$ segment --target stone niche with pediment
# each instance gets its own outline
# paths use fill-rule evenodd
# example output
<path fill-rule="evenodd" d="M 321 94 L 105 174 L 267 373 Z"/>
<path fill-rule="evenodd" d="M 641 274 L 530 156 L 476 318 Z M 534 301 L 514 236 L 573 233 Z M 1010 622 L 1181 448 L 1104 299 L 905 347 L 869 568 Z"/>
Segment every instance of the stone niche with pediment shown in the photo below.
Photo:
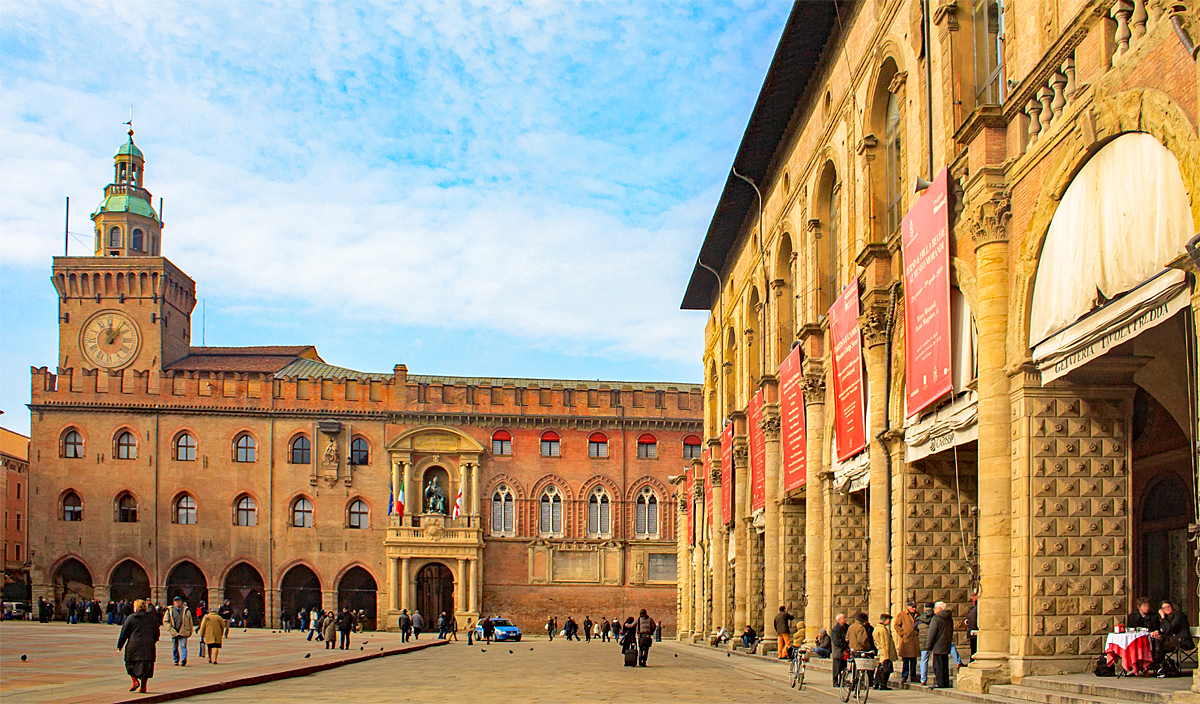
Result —
<path fill-rule="evenodd" d="M 576 584 L 619 585 L 623 584 L 624 558 L 624 546 L 620 541 L 590 542 L 558 542 L 539 539 L 528 545 L 529 584 Z"/>

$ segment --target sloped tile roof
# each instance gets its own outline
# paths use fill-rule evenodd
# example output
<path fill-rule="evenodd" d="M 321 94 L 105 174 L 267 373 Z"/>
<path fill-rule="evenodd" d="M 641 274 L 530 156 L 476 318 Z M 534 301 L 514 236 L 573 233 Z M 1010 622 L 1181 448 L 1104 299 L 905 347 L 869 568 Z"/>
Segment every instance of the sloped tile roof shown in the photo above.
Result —
<path fill-rule="evenodd" d="M 247 372 L 276 374 L 296 360 L 304 358 L 319 358 L 314 346 L 251 346 L 249 347 L 191 347 L 188 356 L 168 366 L 169 371 Z"/>

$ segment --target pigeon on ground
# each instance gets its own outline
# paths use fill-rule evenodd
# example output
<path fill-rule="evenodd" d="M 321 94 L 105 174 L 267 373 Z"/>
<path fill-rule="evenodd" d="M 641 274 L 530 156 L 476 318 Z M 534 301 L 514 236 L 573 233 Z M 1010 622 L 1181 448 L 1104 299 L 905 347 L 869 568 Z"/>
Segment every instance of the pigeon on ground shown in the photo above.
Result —
<path fill-rule="evenodd" d="M 729 653 L 727 653 L 727 657 L 731 657 L 731 654 Z"/>
<path fill-rule="evenodd" d="M 360 651 L 363 651 L 365 649 L 364 646 L 360 646 Z"/>
<path fill-rule="evenodd" d="M 24 662 L 25 661 L 27 661 L 27 655 L 23 654 L 20 659 Z"/>
<path fill-rule="evenodd" d="M 306 653 L 304 657 L 307 659 L 311 657 L 311 655 L 310 653 Z"/>
<path fill-rule="evenodd" d="M 511 650 L 508 651 L 510 652 L 508 653 L 513 654 L 513 651 Z"/>
<path fill-rule="evenodd" d="M 676 658 L 679 656 L 676 654 L 673 656 Z"/>
<path fill-rule="evenodd" d="M 531 647 L 529 650 L 532 651 L 535 649 Z"/>
<path fill-rule="evenodd" d="M 481 652 L 487 652 L 487 650 L 481 648 Z"/>

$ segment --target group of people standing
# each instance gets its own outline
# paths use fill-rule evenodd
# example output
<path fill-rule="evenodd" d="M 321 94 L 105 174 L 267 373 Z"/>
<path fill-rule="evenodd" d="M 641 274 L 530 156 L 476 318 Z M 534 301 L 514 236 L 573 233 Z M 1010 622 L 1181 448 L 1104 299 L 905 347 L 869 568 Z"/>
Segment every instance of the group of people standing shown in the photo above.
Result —
<path fill-rule="evenodd" d="M 590 616 L 585 616 L 582 625 L 575 621 L 573 616 L 568 616 L 560 631 L 557 616 L 548 617 L 545 627 L 548 637 L 552 641 L 557 634 L 571 640 L 590 642 L 594 638 L 607 643 L 610 639 L 619 642 L 623 636 L 627 625 L 623 625 L 619 618 L 614 617 L 611 622 L 603 616 L 598 622 L 593 622 Z M 662 628 L 661 621 L 655 621 L 651 630 L 653 640 L 661 642 Z M 634 617 L 629 617 L 626 621 L 634 620 Z"/>
<path fill-rule="evenodd" d="M 131 613 L 124 617 L 116 646 L 118 651 L 123 650 L 126 670 L 132 681 L 131 691 L 146 692 L 147 681 L 153 677 L 157 643 L 161 635 L 161 629 L 165 627 L 172 640 L 172 655 L 175 666 L 186 666 L 188 657 L 187 641 L 195 631 L 200 636 L 200 656 L 206 656 L 211 664 L 218 665 L 218 656 L 229 627 L 229 620 L 217 612 L 207 610 L 203 603 L 196 609 L 189 608 L 180 596 L 175 596 L 172 605 L 160 613 L 144 600 L 134 600 L 130 605 Z M 197 623 L 193 618 L 194 613 L 201 615 Z"/>

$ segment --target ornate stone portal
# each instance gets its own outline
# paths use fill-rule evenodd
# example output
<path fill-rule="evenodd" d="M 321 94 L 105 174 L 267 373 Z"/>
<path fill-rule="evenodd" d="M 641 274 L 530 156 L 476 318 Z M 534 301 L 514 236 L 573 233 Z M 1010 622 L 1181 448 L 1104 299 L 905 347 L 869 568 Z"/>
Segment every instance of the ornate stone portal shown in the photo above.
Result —
<path fill-rule="evenodd" d="M 396 630 L 401 609 L 413 612 L 421 598 L 428 605 L 426 587 L 419 576 L 441 570 L 435 566 L 440 565 L 453 577 L 452 602 L 439 608 L 454 613 L 463 627 L 467 618 L 478 619 L 482 590 L 481 561 L 484 547 L 480 507 L 479 459 L 485 450 L 476 440 L 454 429 L 442 426 L 426 426 L 408 430 L 389 442 L 386 448 L 392 470 L 392 495 L 397 502 L 404 496 L 403 515 L 393 512 L 384 544 L 388 561 L 388 595 L 387 629 Z M 461 497 L 461 515 L 453 517 L 451 497 Z"/>

